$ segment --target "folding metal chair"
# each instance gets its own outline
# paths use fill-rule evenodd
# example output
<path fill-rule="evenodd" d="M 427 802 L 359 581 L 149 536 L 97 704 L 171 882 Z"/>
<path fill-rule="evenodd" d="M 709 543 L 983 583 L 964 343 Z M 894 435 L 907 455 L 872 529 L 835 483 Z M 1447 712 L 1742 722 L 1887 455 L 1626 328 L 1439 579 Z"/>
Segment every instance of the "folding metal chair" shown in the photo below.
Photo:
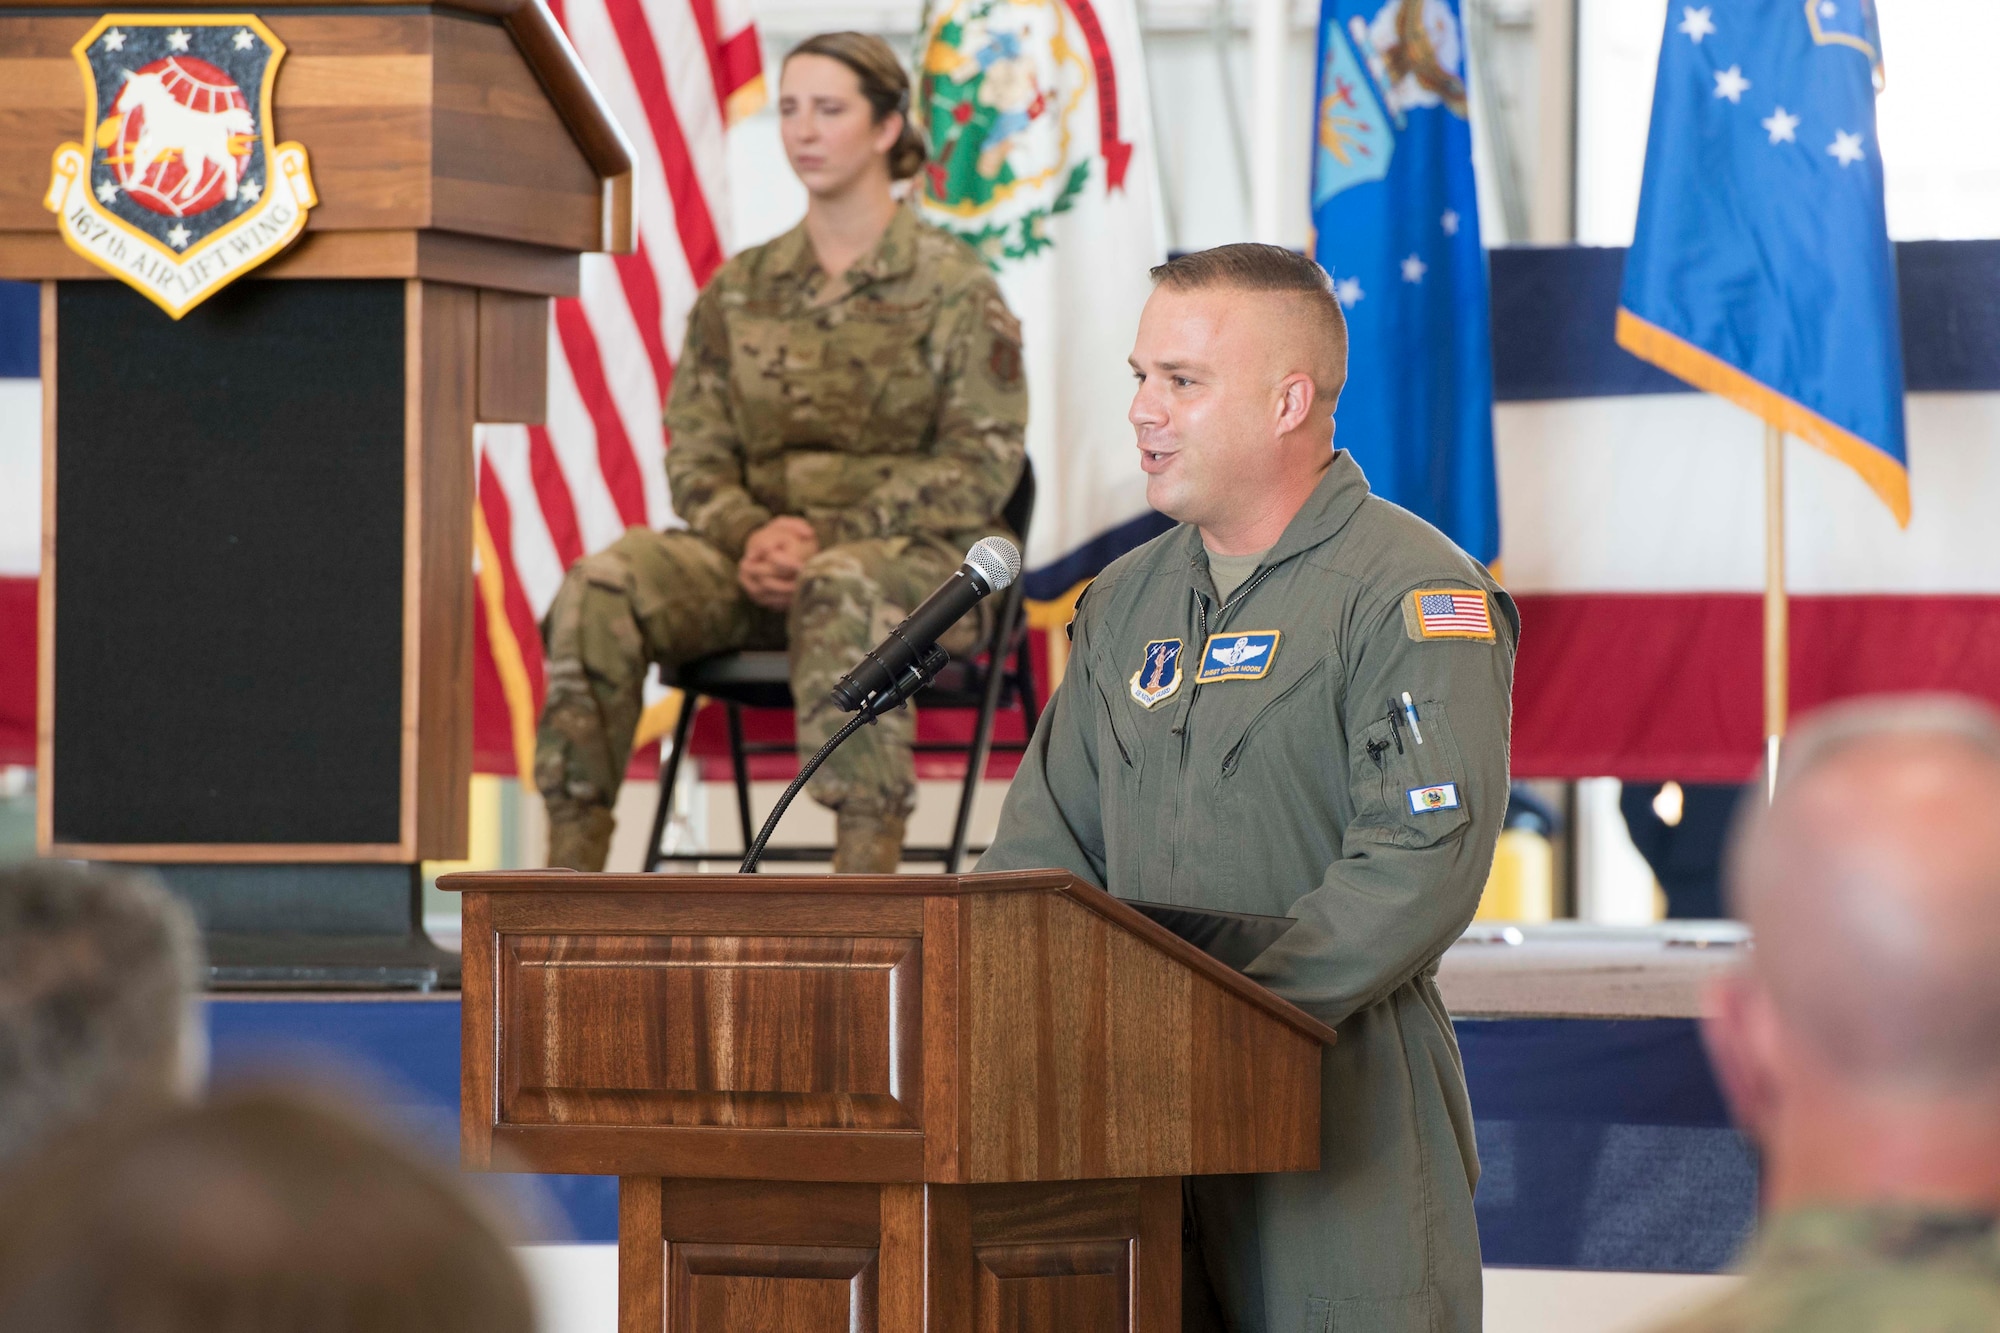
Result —
<path fill-rule="evenodd" d="M 950 845 L 905 847 L 904 860 L 942 862 L 946 873 L 956 873 L 968 849 L 966 845 L 973 801 L 990 752 L 1025 750 L 1025 742 L 993 742 L 994 721 L 1004 705 L 1020 709 L 1027 738 L 1032 736 L 1039 714 L 1021 580 L 1003 591 L 986 640 L 964 660 L 955 659 L 913 702 L 920 709 L 953 708 L 978 710 L 970 742 L 916 742 L 916 752 L 965 754 L 966 769 Z M 649 874 L 663 864 L 740 859 L 743 852 L 711 849 L 666 853 L 661 847 L 682 762 L 685 757 L 700 699 L 715 699 L 726 707 L 730 756 L 744 849 L 758 832 L 751 815 L 749 757 L 764 754 L 795 754 L 793 745 L 745 741 L 743 708 L 793 709 L 787 653 L 780 651 L 742 651 L 714 655 L 671 668 L 660 665 L 661 682 L 685 692 L 674 734 L 662 757 L 659 797 L 654 814 L 644 868 Z M 1024 465 L 1023 475 L 1002 513 L 1009 527 L 1025 541 L 1033 514 L 1037 489 L 1031 468 Z M 764 851 L 765 861 L 829 861 L 831 846 L 773 846 Z"/>

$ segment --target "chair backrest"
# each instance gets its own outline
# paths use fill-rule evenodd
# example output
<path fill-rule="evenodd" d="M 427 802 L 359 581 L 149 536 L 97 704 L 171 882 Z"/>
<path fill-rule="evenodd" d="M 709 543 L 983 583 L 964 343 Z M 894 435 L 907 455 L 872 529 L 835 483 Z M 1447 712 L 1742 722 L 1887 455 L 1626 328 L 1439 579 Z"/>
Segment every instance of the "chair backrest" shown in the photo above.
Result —
<path fill-rule="evenodd" d="M 1001 516 L 1011 530 L 1025 543 L 1028 537 L 1036 502 L 1037 488 L 1031 460 L 1024 458 L 1022 472 L 1016 487 L 1003 507 Z"/>

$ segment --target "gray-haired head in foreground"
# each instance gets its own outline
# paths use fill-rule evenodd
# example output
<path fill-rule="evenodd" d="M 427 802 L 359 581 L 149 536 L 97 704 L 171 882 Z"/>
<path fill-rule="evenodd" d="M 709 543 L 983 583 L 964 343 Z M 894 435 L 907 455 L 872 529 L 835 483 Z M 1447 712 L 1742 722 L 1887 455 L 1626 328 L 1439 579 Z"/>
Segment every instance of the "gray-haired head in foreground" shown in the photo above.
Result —
<path fill-rule="evenodd" d="M 0 867 L 0 1167 L 19 1157 L 52 1135 L 105 1112 L 170 1097 L 186 1089 L 193 1052 L 200 1049 L 190 1028 L 192 1004 L 201 982 L 201 951 L 195 923 L 185 907 L 149 878 L 39 860 Z"/>
<path fill-rule="evenodd" d="M 1179 292 L 1223 289 L 1287 297 L 1297 315 L 1297 334 L 1314 342 L 1310 351 L 1317 394 L 1330 406 L 1336 402 L 1345 383 L 1348 354 L 1348 333 L 1344 315 L 1327 272 L 1312 258 L 1281 246 L 1249 242 L 1224 245 L 1180 255 L 1149 270 L 1156 288 Z"/>
<path fill-rule="evenodd" d="M 2000 1088 L 2000 714 L 1980 702 L 1945 695 L 1872 698 L 1827 709 L 1797 728 L 1785 743 L 1773 799 L 1766 809 L 1760 782 L 1747 799 L 1731 839 L 1726 872 L 1731 905 L 1755 930 L 1752 970 L 1793 1032 L 1855 1080 L 1904 1086 Z"/>
<path fill-rule="evenodd" d="M 292 1092 L 227 1092 L 213 1101 L 108 1117 L 62 1136 L 0 1185 L 0 1328 L 57 1333 L 531 1333 L 535 1319 L 525 1276 L 508 1244 L 513 1228 L 469 1193 L 464 1180 L 339 1107 Z"/>

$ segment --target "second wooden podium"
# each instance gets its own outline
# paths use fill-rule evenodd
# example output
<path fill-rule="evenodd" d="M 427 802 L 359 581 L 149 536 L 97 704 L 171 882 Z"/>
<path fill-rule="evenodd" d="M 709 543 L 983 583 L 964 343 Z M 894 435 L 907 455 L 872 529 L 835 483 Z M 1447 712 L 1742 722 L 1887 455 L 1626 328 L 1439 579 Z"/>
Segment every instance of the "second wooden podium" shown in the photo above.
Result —
<path fill-rule="evenodd" d="M 844 877 L 583 875 L 557 871 L 451 875 L 440 886 L 464 892 L 463 1158 L 468 1167 L 620 1176 L 619 1333 L 1061 1330 L 1068 1333 L 1178 1329 L 1180 1317 L 1180 1181 L 1182 1175 L 1306 1170 L 1318 1166 L 1321 1049 L 1335 1033 L 1104 893 L 1057 871 L 955 876 Z"/>

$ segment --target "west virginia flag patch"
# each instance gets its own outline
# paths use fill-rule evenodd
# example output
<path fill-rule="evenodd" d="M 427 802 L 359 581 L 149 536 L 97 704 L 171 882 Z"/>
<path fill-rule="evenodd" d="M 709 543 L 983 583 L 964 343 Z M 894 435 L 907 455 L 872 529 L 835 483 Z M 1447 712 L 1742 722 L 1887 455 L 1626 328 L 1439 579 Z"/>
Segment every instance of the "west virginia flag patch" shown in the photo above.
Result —
<path fill-rule="evenodd" d="M 1484 590 L 1446 589 L 1415 590 L 1405 596 L 1403 608 L 1407 634 L 1412 640 L 1465 639 L 1493 642 L 1496 638 L 1488 596 Z"/>
<path fill-rule="evenodd" d="M 1412 814 L 1423 814 L 1458 809 L 1461 801 L 1454 782 L 1429 786 L 1409 789 L 1406 794 Z"/>

